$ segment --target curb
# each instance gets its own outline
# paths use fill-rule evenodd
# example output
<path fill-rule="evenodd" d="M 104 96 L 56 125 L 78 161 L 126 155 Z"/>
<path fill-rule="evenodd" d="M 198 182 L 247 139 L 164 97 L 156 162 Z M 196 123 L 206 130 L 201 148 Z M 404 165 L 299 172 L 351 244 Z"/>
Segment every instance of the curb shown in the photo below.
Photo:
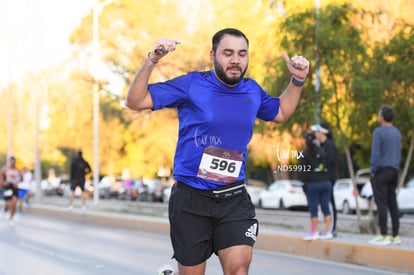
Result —
<path fill-rule="evenodd" d="M 396 247 L 381 247 L 357 243 L 352 243 L 335 239 L 331 240 L 304 241 L 301 237 L 297 236 L 264 230 L 266 232 L 260 232 L 254 248 L 265 250 L 340 262 L 397 270 L 414 272 L 413 250 Z M 57 207 L 34 206 L 26 210 L 31 214 L 45 216 L 56 219 L 63 219 L 75 223 L 126 229 L 165 235 L 169 235 L 169 224 L 167 219 L 161 218 L 115 213 L 105 213 L 93 210 L 89 210 L 85 212 L 78 209 L 71 211 Z"/>
<path fill-rule="evenodd" d="M 275 234 L 261 233 L 258 238 L 255 247 L 260 249 L 280 252 L 314 258 L 361 265 L 408 271 L 414 271 L 414 262 L 412 261 L 414 253 L 412 250 L 403 249 L 395 247 L 380 247 L 361 244 L 348 243 L 332 240 L 303 241 L 301 237 Z"/>

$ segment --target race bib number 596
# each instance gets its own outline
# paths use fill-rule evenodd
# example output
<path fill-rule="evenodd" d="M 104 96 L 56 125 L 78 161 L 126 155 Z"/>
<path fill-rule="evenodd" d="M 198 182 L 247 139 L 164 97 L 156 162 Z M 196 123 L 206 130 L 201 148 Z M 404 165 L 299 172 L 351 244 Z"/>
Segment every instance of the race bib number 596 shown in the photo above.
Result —
<path fill-rule="evenodd" d="M 240 173 L 241 167 L 243 160 L 243 153 L 236 151 L 211 146 L 206 148 L 205 147 L 199 167 L 197 176 L 202 178 L 219 182 L 230 183 L 236 182 Z"/>

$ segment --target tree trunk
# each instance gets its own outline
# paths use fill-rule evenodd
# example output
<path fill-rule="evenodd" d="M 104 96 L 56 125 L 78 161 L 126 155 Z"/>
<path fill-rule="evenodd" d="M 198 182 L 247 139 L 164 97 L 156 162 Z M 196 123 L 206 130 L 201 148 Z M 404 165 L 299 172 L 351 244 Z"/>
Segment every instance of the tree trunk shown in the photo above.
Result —
<path fill-rule="evenodd" d="M 350 175 L 354 190 L 356 191 L 358 190 L 357 187 L 356 183 L 355 172 L 353 166 L 352 157 L 350 152 L 349 147 L 346 143 L 344 146 L 344 152 L 345 152 L 348 169 Z M 361 214 L 358 200 L 357 198 L 359 197 L 355 196 L 356 206 L 357 224 L 360 224 Z"/>
<path fill-rule="evenodd" d="M 414 147 L 414 129 L 412 135 L 408 152 L 407 157 L 405 161 L 404 167 L 402 172 L 400 176 L 399 182 L 397 190 L 397 194 L 402 186 L 403 186 L 405 178 L 406 178 L 408 171 L 412 155 Z"/>

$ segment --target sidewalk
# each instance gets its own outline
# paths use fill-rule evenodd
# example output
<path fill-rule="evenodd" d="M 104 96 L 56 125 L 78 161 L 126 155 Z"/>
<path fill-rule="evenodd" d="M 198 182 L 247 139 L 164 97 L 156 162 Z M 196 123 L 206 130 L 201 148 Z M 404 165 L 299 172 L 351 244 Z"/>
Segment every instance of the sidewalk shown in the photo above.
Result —
<path fill-rule="evenodd" d="M 255 248 L 309 257 L 362 265 L 373 266 L 390 270 L 396 270 L 414 274 L 414 237 L 410 236 L 402 236 L 403 245 L 375 246 L 367 243 L 374 236 L 370 235 L 339 232 L 338 236 L 332 240 L 324 240 L 304 241 L 303 238 L 304 231 L 283 228 L 279 225 L 273 225 L 266 221 L 260 227 L 259 235 L 256 243 Z M 104 208 L 91 205 L 86 212 L 77 207 L 72 211 L 67 210 L 64 205 L 36 204 L 26 210 L 25 214 L 46 216 L 50 218 L 63 219 L 76 223 L 119 228 L 148 232 L 159 234 L 169 234 L 169 229 L 168 220 L 166 216 L 151 217 L 151 211 L 158 211 L 147 207 L 148 215 L 142 215 L 124 213 L 123 209 L 116 206 L 109 210 L 106 204 Z"/>

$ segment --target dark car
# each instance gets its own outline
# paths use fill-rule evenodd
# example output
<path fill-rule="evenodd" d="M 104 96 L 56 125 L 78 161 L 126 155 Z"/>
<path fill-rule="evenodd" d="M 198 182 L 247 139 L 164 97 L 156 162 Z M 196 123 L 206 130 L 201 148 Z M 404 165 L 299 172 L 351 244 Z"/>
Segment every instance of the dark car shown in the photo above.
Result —
<path fill-rule="evenodd" d="M 135 179 L 128 179 L 124 180 L 123 185 L 118 191 L 118 199 L 125 200 L 130 200 L 134 201 L 138 199 L 139 190 L 139 186 L 143 185 L 142 184 L 142 180 L 138 179 L 134 180 Z"/>
<path fill-rule="evenodd" d="M 66 185 L 68 184 L 68 180 L 66 179 L 62 179 L 58 177 L 57 177 L 53 179 L 45 179 L 41 181 L 41 189 L 44 195 L 49 196 L 64 196 L 65 190 Z"/>
<path fill-rule="evenodd" d="M 122 187 L 124 186 L 122 177 L 118 176 L 104 176 L 99 183 L 98 187 L 99 189 L 99 194 L 100 198 L 118 198 L 120 192 Z"/>
<path fill-rule="evenodd" d="M 147 201 L 151 202 L 158 201 L 162 201 L 163 192 L 162 192 L 164 187 L 161 179 L 159 179 L 153 178 L 155 179 L 144 180 L 141 188 L 139 188 L 139 192 L 138 199 L 140 201 Z"/>

